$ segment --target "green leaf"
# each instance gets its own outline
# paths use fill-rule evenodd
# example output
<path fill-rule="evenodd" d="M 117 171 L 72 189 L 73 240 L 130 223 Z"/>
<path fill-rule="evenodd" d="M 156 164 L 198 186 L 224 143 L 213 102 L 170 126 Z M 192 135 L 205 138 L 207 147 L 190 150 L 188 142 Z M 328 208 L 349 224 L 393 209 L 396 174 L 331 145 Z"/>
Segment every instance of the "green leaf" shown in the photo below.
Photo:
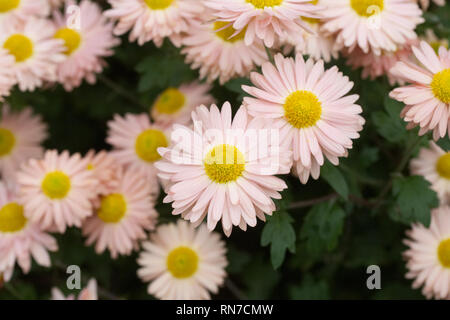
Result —
<path fill-rule="evenodd" d="M 405 142 L 408 138 L 408 133 L 405 122 L 400 118 L 400 113 L 404 106 L 403 104 L 388 97 L 385 98 L 384 106 L 386 111 L 378 111 L 372 114 L 372 118 L 378 132 L 382 136 L 390 142 L 395 143 Z"/>
<path fill-rule="evenodd" d="M 326 300 L 330 298 L 329 289 L 327 282 L 323 280 L 317 281 L 310 275 L 306 275 L 300 286 L 291 287 L 290 294 L 291 299 L 296 300 Z"/>
<path fill-rule="evenodd" d="M 286 250 L 288 250 L 292 253 L 295 253 L 295 247 L 296 235 L 293 226 L 292 227 L 293 220 L 286 211 L 279 211 L 269 218 L 264 227 L 261 238 L 261 245 L 266 246 L 271 245 L 271 261 L 274 268 L 275 269 L 279 268 L 284 262 Z"/>
<path fill-rule="evenodd" d="M 323 167 L 322 167 L 321 171 L 321 175 L 333 188 L 337 193 L 345 199 L 349 198 L 348 197 L 349 191 L 348 185 L 343 175 L 339 169 L 328 162 L 327 161 Z"/>

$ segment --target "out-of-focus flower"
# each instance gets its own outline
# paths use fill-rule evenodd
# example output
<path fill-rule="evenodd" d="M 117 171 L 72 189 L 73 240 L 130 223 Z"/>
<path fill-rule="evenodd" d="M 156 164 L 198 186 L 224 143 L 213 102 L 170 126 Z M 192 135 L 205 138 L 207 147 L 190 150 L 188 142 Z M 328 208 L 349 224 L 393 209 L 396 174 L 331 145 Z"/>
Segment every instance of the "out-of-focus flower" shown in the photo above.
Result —
<path fill-rule="evenodd" d="M 424 10 L 427 10 L 429 7 L 431 1 L 429 0 L 414 0 L 419 3 L 421 3 L 420 4 Z M 432 2 L 439 6 L 444 6 L 446 2 L 446 0 L 432 0 Z"/>
<path fill-rule="evenodd" d="M 95 279 L 90 279 L 87 286 L 80 292 L 77 299 L 75 299 L 75 295 L 71 294 L 66 297 L 62 292 L 62 291 L 57 288 L 52 288 L 51 292 L 52 296 L 51 300 L 98 300 L 97 287 L 97 283 Z"/>
<path fill-rule="evenodd" d="M 24 23 L 32 17 L 41 18 L 48 16 L 50 9 L 48 0 L 2 0 L 0 3 L 0 27 L 10 25 L 19 25 Z"/>
<path fill-rule="evenodd" d="M 92 172 L 95 178 L 98 183 L 95 189 L 97 194 L 102 195 L 109 193 L 116 188 L 119 184 L 119 175 L 121 172 L 121 167 L 116 159 L 109 154 L 108 152 L 103 150 L 99 152 L 95 152 L 94 150 L 90 150 L 86 155 L 85 158 L 87 161 L 87 165 L 86 169 Z"/>
<path fill-rule="evenodd" d="M 441 46 L 443 46 L 447 49 L 449 49 L 449 43 L 448 39 L 442 38 L 438 38 L 432 29 L 425 29 L 425 34 L 421 39 L 425 41 L 434 49 L 436 53 L 438 53 Z"/>
<path fill-rule="evenodd" d="M 15 60 L 14 56 L 10 55 L 7 50 L 0 47 L 0 102 L 2 102 L 4 96 L 9 96 L 11 88 L 16 84 L 16 80 L 14 76 L 13 69 L 14 64 Z"/>

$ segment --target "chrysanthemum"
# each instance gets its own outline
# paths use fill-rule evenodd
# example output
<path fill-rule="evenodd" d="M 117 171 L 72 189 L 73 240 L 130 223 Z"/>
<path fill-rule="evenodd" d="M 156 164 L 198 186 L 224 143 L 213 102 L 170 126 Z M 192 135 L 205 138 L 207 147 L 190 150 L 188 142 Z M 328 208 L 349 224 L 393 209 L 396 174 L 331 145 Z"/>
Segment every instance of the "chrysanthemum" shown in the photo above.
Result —
<path fill-rule="evenodd" d="M 198 106 L 203 104 L 208 105 L 214 103 L 214 97 L 208 92 L 211 90 L 211 86 L 207 84 L 201 84 L 197 82 L 193 82 L 188 84 L 184 84 L 177 88 L 172 87 L 167 89 L 160 94 L 152 106 L 150 112 L 153 119 L 157 122 L 166 125 L 170 125 L 174 123 L 187 124 L 191 121 L 191 112 Z"/>
<path fill-rule="evenodd" d="M 151 194 L 151 190 L 145 178 L 143 178 L 140 172 L 129 169 L 120 174 L 118 186 L 108 194 L 102 195 L 94 215 L 86 220 L 83 225 L 83 235 L 87 237 L 86 244 L 91 245 L 96 242 L 95 249 L 99 254 L 108 249 L 113 259 L 117 258 L 118 255 L 130 255 L 138 241 L 146 238 L 146 230 L 150 230 L 154 228 L 158 214 L 154 209 Z"/>
<path fill-rule="evenodd" d="M 95 152 L 94 150 L 90 150 L 86 155 L 85 158 L 87 161 L 87 165 L 86 170 L 90 170 L 98 184 L 95 189 L 98 194 L 105 194 L 109 193 L 117 187 L 119 183 L 119 175 L 121 167 L 116 159 L 107 152 L 103 150 L 99 152 Z"/>
<path fill-rule="evenodd" d="M 395 99 L 406 104 L 401 114 L 405 121 L 409 123 L 407 128 L 413 128 L 420 125 L 419 135 L 423 135 L 429 131 L 433 131 L 433 138 L 437 140 L 447 134 L 450 136 L 450 129 L 449 125 L 450 113 L 450 52 L 442 46 L 439 50 L 438 56 L 430 45 L 422 40 L 419 47 L 413 47 L 413 51 L 415 56 L 421 64 L 420 65 L 407 62 L 398 62 L 390 71 L 397 76 L 403 77 L 411 85 L 397 88 L 390 92 L 390 96 Z"/>
<path fill-rule="evenodd" d="M 440 38 L 436 36 L 436 35 L 432 29 L 429 28 L 425 30 L 425 35 L 420 38 L 424 40 L 425 41 L 434 49 L 437 54 L 438 52 L 440 47 L 443 46 L 447 49 L 449 49 L 449 43 L 448 39 L 444 38 Z"/>
<path fill-rule="evenodd" d="M 353 83 L 345 76 L 335 66 L 328 70 L 324 70 L 324 64 L 322 60 L 316 63 L 311 59 L 305 62 L 299 53 L 295 60 L 278 54 L 275 58 L 276 68 L 269 61 L 262 66 L 263 75 L 256 73 L 252 73 L 251 80 L 256 87 L 242 86 L 245 91 L 254 97 L 244 97 L 244 103 L 247 107 L 251 115 L 260 118 L 274 119 L 274 126 L 288 132 L 286 140 L 292 150 L 297 172 L 302 183 L 306 183 L 310 175 L 316 180 L 320 174 L 320 168 L 324 163 L 325 157 L 336 166 L 339 162 L 339 157 L 347 156 L 347 150 L 353 147 L 352 139 L 357 139 L 365 121 L 360 115 L 362 108 L 354 102 L 358 101 L 359 95 L 346 95 L 353 88 Z"/>
<path fill-rule="evenodd" d="M 96 83 L 96 73 L 101 73 L 106 63 L 103 58 L 113 55 L 112 48 L 120 43 L 119 39 L 113 36 L 113 26 L 112 22 L 108 22 L 106 18 L 103 14 L 99 5 L 87 0 L 83 0 L 79 5 L 79 9 L 80 29 L 73 28 L 67 26 L 67 21 L 69 16 L 62 15 L 59 11 L 55 11 L 54 16 L 54 20 L 57 30 L 54 36 L 55 38 L 64 40 L 65 51 L 64 52 L 67 57 L 65 61 L 58 65 L 58 81 L 63 85 L 66 90 L 70 91 L 74 88 L 80 86 L 84 78 L 90 84 Z M 66 7 L 74 5 L 74 0 L 67 0 Z"/>
<path fill-rule="evenodd" d="M 50 8 L 48 0 L 2 0 L 0 3 L 0 27 L 13 24 L 17 25 L 25 22 L 31 17 L 47 17 L 50 11 Z"/>
<path fill-rule="evenodd" d="M 370 50 L 379 55 L 381 50 L 392 51 L 397 50 L 398 46 L 404 45 L 407 41 L 415 39 L 417 36 L 414 30 L 417 25 L 423 22 L 422 13 L 417 4 L 410 0 L 335 0 L 327 2 L 327 8 L 323 13 L 327 20 L 324 26 L 325 30 L 332 33 L 337 33 L 337 42 L 349 48 L 349 52 L 358 46 L 364 53 L 368 53 Z"/>
<path fill-rule="evenodd" d="M 227 264 L 225 243 L 220 238 L 219 234 L 209 232 L 204 224 L 197 229 L 183 221 L 178 221 L 177 224 L 169 224 L 158 227 L 155 233 L 151 235 L 150 241 L 144 242 L 142 251 L 137 261 L 141 267 L 138 271 L 138 275 L 144 282 L 149 282 L 148 293 L 160 299 L 171 300 L 188 300 L 211 299 L 210 293 L 216 294 L 223 283 L 226 276 L 225 268 Z"/>
<path fill-rule="evenodd" d="M 430 142 L 430 148 L 422 148 L 419 154 L 418 158 L 411 160 L 411 173 L 415 175 L 420 175 L 425 177 L 431 184 L 432 189 L 436 191 L 438 194 L 442 204 L 450 204 L 450 152 L 442 150 L 438 145 L 433 142 Z"/>
<path fill-rule="evenodd" d="M 307 26 L 300 18 L 303 17 L 315 18 L 319 17 L 318 12 L 322 7 L 314 5 L 312 0 L 230 0 L 226 1 L 218 0 L 205 0 L 205 5 L 213 9 L 213 14 L 218 20 L 231 23 L 237 32 L 245 31 L 245 43 L 250 46 L 255 39 L 261 39 L 267 47 L 271 48 L 277 37 L 285 38 L 289 36 L 300 36 L 303 29 L 309 30 Z"/>
<path fill-rule="evenodd" d="M 0 32 L 0 47 L 4 48 L 15 58 L 15 62 L 12 68 L 15 78 L 21 91 L 33 91 L 36 87 L 40 87 L 46 81 L 56 81 L 56 76 L 57 64 L 61 62 L 65 59 L 63 41 L 59 39 L 52 38 L 54 34 L 54 27 L 52 23 L 44 19 L 28 18 L 26 22 L 17 25 L 7 24 Z"/>
<path fill-rule="evenodd" d="M 16 81 L 12 71 L 15 60 L 13 55 L 8 54 L 8 51 L 0 47 L 0 102 L 2 102 L 4 96 L 9 96 L 11 88 L 15 85 Z"/>
<path fill-rule="evenodd" d="M 20 200 L 24 205 L 26 217 L 33 222 L 39 223 L 43 229 L 55 229 L 61 233 L 71 226 L 81 227 L 82 221 L 93 213 L 92 208 L 91 199 L 96 196 L 96 192 L 95 187 L 97 183 L 91 171 L 86 170 L 88 163 L 86 159 L 82 159 L 78 153 L 72 156 L 66 151 L 59 154 L 54 150 L 45 152 L 44 159 L 40 160 L 32 159 L 23 165 L 17 175 L 20 191 Z"/>
<path fill-rule="evenodd" d="M 251 46 L 247 46 L 244 41 L 244 30 L 237 34 L 235 29 L 228 23 L 219 21 L 211 22 L 193 22 L 187 34 L 182 40 L 184 46 L 182 53 L 186 55 L 186 63 L 191 64 L 192 69 L 199 69 L 200 77 L 205 78 L 210 82 L 219 79 L 222 84 L 235 77 L 244 77 L 257 66 L 268 60 L 266 51 L 261 40 L 255 40 Z"/>
<path fill-rule="evenodd" d="M 414 279 L 413 288 L 418 288 L 423 286 L 422 293 L 429 299 L 433 298 L 440 299 L 450 299 L 450 207 L 442 207 L 432 211 L 431 224 L 428 229 L 421 224 L 414 224 L 407 234 L 409 239 L 404 240 L 404 243 L 410 248 L 404 252 L 404 256 L 407 261 L 406 267 L 409 271 L 405 277 L 409 279 Z"/>
<path fill-rule="evenodd" d="M 25 217 L 25 210 L 18 198 L 15 186 L 8 186 L 0 181 L 0 274 L 3 273 L 6 281 L 10 280 L 16 261 L 24 273 L 30 272 L 32 258 L 41 266 L 50 267 L 51 263 L 48 251 L 56 251 L 58 248 L 56 240 L 51 236 L 40 229 L 38 225 Z"/>
<path fill-rule="evenodd" d="M 423 9 L 426 10 L 427 10 L 429 6 L 431 1 L 429 0 L 416 0 L 416 2 L 419 2 Z M 444 6 L 446 1 L 447 0 L 432 0 L 432 2 L 439 6 Z"/>
<path fill-rule="evenodd" d="M 41 144 L 47 137 L 47 125 L 43 123 L 41 117 L 37 115 L 32 115 L 32 108 L 27 108 L 21 111 L 11 111 L 9 105 L 5 104 L 2 107 L 0 123 L 0 172 L 5 179 L 10 180 L 15 178 L 16 171 L 23 162 L 31 158 L 40 158 L 43 154 L 43 149 Z"/>
<path fill-rule="evenodd" d="M 203 1 L 193 0 L 107 0 L 113 8 L 105 12 L 105 15 L 118 21 L 114 31 L 115 35 L 122 35 L 131 30 L 129 37 L 130 41 L 137 41 L 140 46 L 149 41 L 153 41 L 159 48 L 162 45 L 164 38 L 168 37 L 175 45 L 180 46 L 180 41 L 181 33 L 188 31 L 190 22 L 198 18 L 204 10 Z"/>
<path fill-rule="evenodd" d="M 51 300 L 98 300 L 97 287 L 97 283 L 95 279 L 90 279 L 87 285 L 79 294 L 77 299 L 75 299 L 75 295 L 71 294 L 66 297 L 64 295 L 60 289 L 53 287 L 51 291 L 52 296 Z"/>
<path fill-rule="evenodd" d="M 169 181 L 170 186 L 165 190 L 168 194 L 163 201 L 172 202 L 173 214 L 179 215 L 197 225 L 206 217 L 209 230 L 213 230 L 221 219 L 224 233 L 229 237 L 233 226 L 239 226 L 242 230 L 246 230 L 247 225 L 254 227 L 258 218 L 265 221 L 265 214 L 271 215 L 276 208 L 272 198 L 280 198 L 279 192 L 287 188 L 284 181 L 274 176 L 276 174 L 289 172 L 291 165 L 291 152 L 279 145 L 284 141 L 283 135 L 276 141 L 266 136 L 261 137 L 257 135 L 271 133 L 262 121 L 250 121 L 245 108 L 240 108 L 232 122 L 231 105 L 227 102 L 223 106 L 221 111 L 213 104 L 209 110 L 203 105 L 193 112 L 194 130 L 180 126 L 174 127 L 172 148 L 160 148 L 159 151 L 164 159 L 154 165 L 160 170 L 159 176 Z M 266 144 L 261 143 L 262 139 L 267 137 Z M 177 140 L 182 136 L 182 141 Z"/>

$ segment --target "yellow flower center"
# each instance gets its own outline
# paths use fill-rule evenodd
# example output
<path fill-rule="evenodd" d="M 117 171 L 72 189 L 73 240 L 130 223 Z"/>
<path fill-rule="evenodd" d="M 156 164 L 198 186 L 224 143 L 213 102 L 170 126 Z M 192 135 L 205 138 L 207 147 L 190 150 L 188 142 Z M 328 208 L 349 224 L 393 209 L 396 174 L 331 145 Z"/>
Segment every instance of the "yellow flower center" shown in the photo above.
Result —
<path fill-rule="evenodd" d="M 245 159 L 243 154 L 235 147 L 230 145 L 223 144 L 215 147 L 205 156 L 204 163 L 205 171 L 209 178 L 214 182 L 224 184 L 232 181 L 236 181 L 242 174 L 245 168 Z"/>
<path fill-rule="evenodd" d="M 13 34 L 5 41 L 3 47 L 10 52 L 9 53 L 15 57 L 16 62 L 22 62 L 30 58 L 33 54 L 33 44 L 31 40 L 27 36 L 20 34 Z"/>
<path fill-rule="evenodd" d="M 441 101 L 447 104 L 450 103 L 450 68 L 449 68 L 435 74 L 431 83 L 431 87 L 434 94 L 436 98 L 437 98 Z"/>
<path fill-rule="evenodd" d="M 175 88 L 168 88 L 160 95 L 156 101 L 153 106 L 159 113 L 168 114 L 173 114 L 177 112 L 184 106 L 186 99 L 184 94 L 179 90 Z"/>
<path fill-rule="evenodd" d="M 125 215 L 127 208 L 127 204 L 122 194 L 110 194 L 110 195 L 103 197 L 101 201 L 101 205 L 98 213 L 98 217 L 106 223 L 116 223 L 120 221 Z"/>
<path fill-rule="evenodd" d="M 153 129 L 148 129 L 140 134 L 136 140 L 135 146 L 135 150 L 138 156 L 143 160 L 149 162 L 154 162 L 160 159 L 161 157 L 157 150 L 160 147 L 167 147 L 168 145 L 167 139 L 165 135 L 162 131 Z"/>
<path fill-rule="evenodd" d="M 153 10 L 162 10 L 167 8 L 171 5 L 174 0 L 144 0 L 148 7 Z"/>
<path fill-rule="evenodd" d="M 180 246 L 172 250 L 169 254 L 167 258 L 167 267 L 171 274 L 176 278 L 182 279 L 183 278 L 188 278 L 195 274 L 198 268 L 199 257 L 195 251 L 190 248 L 184 246 Z"/>
<path fill-rule="evenodd" d="M 316 95 L 309 91 L 295 91 L 287 97 L 284 106 L 285 113 L 285 117 L 292 126 L 296 128 L 305 128 L 309 127 L 314 126 L 321 116 L 322 112 L 322 108 L 321 104 Z"/>
<path fill-rule="evenodd" d="M 14 135 L 10 130 L 2 128 L 0 128 L 0 157 L 10 154 L 10 153 L 15 145 L 16 140 Z"/>
<path fill-rule="evenodd" d="M 94 170 L 95 168 L 95 166 L 91 163 L 89 163 L 86 167 L 87 170 Z"/>
<path fill-rule="evenodd" d="M 81 43 L 81 37 L 80 33 L 70 28 L 61 28 L 55 33 L 54 38 L 64 40 L 66 49 L 64 53 L 69 56 L 70 55 L 78 49 Z"/>
<path fill-rule="evenodd" d="M 447 153 L 441 156 L 438 160 L 436 165 L 436 169 L 439 175 L 443 178 L 450 179 L 450 152 L 447 152 Z"/>
<path fill-rule="evenodd" d="M 23 206 L 20 205 L 14 202 L 11 202 L 2 207 L 0 211 L 0 231 L 5 233 L 10 231 L 10 233 L 19 231 L 23 229 L 27 221 L 23 213 Z"/>
<path fill-rule="evenodd" d="M 233 43 L 244 40 L 245 36 L 246 28 L 245 28 L 239 33 L 234 36 L 233 35 L 236 31 L 230 22 L 228 22 L 218 21 L 214 23 L 214 27 L 213 27 L 216 32 L 216 35 L 223 40 L 227 42 Z M 225 28 L 228 24 L 229 26 Z"/>
<path fill-rule="evenodd" d="M 278 6 L 282 4 L 283 0 L 246 0 L 246 2 L 251 3 L 255 8 L 259 9 L 263 9 L 266 7 L 273 7 Z"/>
<path fill-rule="evenodd" d="M 0 13 L 4 13 L 14 9 L 18 7 L 20 3 L 20 0 L 0 0 Z"/>
<path fill-rule="evenodd" d="M 47 174 L 44 179 L 41 185 L 41 189 L 46 196 L 52 199 L 64 199 L 70 190 L 71 186 L 71 182 L 69 177 L 64 173 L 60 171 L 54 171 Z"/>
<path fill-rule="evenodd" d="M 438 248 L 438 258 L 442 266 L 446 268 L 450 268 L 450 238 L 442 241 L 441 242 Z"/>
<path fill-rule="evenodd" d="M 356 13 L 360 16 L 365 17 L 369 17 L 380 12 L 384 9 L 384 0 L 351 0 L 350 2 L 351 6 Z"/>

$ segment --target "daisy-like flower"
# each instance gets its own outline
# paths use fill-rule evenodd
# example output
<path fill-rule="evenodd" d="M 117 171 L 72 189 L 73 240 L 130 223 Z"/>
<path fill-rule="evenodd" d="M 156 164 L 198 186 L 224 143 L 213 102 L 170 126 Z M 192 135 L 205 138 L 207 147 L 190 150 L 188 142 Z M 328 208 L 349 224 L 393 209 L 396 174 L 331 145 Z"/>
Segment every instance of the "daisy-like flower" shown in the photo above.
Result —
<path fill-rule="evenodd" d="M 14 75 L 12 71 L 13 67 L 15 61 L 14 56 L 8 54 L 8 51 L 0 47 L 0 102 L 2 102 L 4 96 L 9 96 L 11 88 L 15 85 L 16 81 Z"/>
<path fill-rule="evenodd" d="M 425 35 L 420 39 L 422 39 L 428 43 L 435 51 L 437 54 L 439 51 L 439 47 L 443 46 L 447 49 L 449 49 L 449 43 L 448 39 L 442 38 L 438 38 L 432 29 L 431 30 L 430 28 L 425 30 Z"/>
<path fill-rule="evenodd" d="M 416 3 L 410 0 L 335 0 L 331 1 L 327 1 L 327 8 L 322 12 L 327 19 L 323 27 L 326 31 L 337 34 L 337 43 L 345 46 L 351 51 L 358 47 L 365 53 L 372 51 L 377 55 L 381 55 L 381 50 L 390 51 L 396 51 L 399 46 L 406 44 L 407 40 L 414 40 L 417 36 L 414 30 L 418 24 L 422 23 L 425 20 L 421 17 L 422 12 Z"/>
<path fill-rule="evenodd" d="M 421 224 L 413 224 L 412 229 L 407 232 L 408 239 L 404 240 L 405 245 L 410 248 L 404 252 L 404 256 L 407 261 L 406 267 L 409 270 L 405 277 L 409 279 L 414 279 L 413 288 L 418 288 L 423 286 L 422 291 L 423 295 L 429 299 L 433 298 L 450 300 L 450 207 L 441 207 L 432 211 L 431 222 L 429 229 Z"/>
<path fill-rule="evenodd" d="M 27 108 L 21 111 L 11 111 L 9 105 L 5 104 L 2 107 L 0 123 L 0 172 L 3 178 L 14 181 L 16 172 L 22 163 L 31 158 L 40 158 L 43 154 L 43 149 L 41 144 L 47 137 L 47 125 L 44 123 L 39 115 L 32 115 L 32 108 Z"/>
<path fill-rule="evenodd" d="M 152 106 L 150 112 L 152 117 L 156 122 L 168 125 L 175 123 L 184 124 L 188 124 L 191 119 L 191 112 L 197 107 L 203 104 L 208 105 L 214 103 L 214 97 L 208 93 L 211 89 L 211 85 L 207 84 L 201 84 L 197 82 L 187 84 L 183 84 L 178 88 L 168 88 L 160 94 Z"/>
<path fill-rule="evenodd" d="M 301 17 L 314 18 L 318 18 L 321 7 L 314 4 L 312 0 L 230 0 L 226 1 L 218 0 L 205 0 L 205 5 L 213 9 L 213 15 L 220 21 L 231 23 L 236 32 L 245 32 L 245 44 L 250 45 L 257 39 L 261 39 L 267 47 L 271 48 L 277 37 L 286 38 L 289 36 L 300 36 L 303 29 L 309 30 L 307 26 L 301 19 Z"/>
<path fill-rule="evenodd" d="M 183 218 L 198 226 L 206 216 L 209 230 L 213 230 L 221 219 L 225 235 L 230 236 L 233 226 L 238 226 L 245 231 L 248 225 L 254 228 L 258 218 L 265 221 L 265 214 L 271 215 L 276 208 L 272 198 L 280 199 L 279 192 L 287 188 L 285 182 L 273 175 L 290 172 L 292 153 L 281 146 L 282 135 L 277 142 L 268 136 L 265 146 L 257 135 L 271 133 L 263 121 L 249 120 L 246 109 L 240 108 L 232 122 L 231 105 L 227 101 L 220 112 L 215 104 L 209 110 L 203 105 L 193 112 L 194 129 L 180 126 L 174 127 L 172 148 L 160 148 L 159 151 L 164 159 L 154 165 L 159 169 L 161 178 L 169 181 L 165 202 L 172 202 L 173 215 L 181 214 Z M 183 137 L 183 141 L 178 141 L 179 136 Z M 257 155 L 254 150 L 260 150 Z"/>
<path fill-rule="evenodd" d="M 426 10 L 428 9 L 431 1 L 429 0 L 416 0 L 416 2 L 419 2 L 423 9 Z M 432 0 L 432 2 L 439 6 L 444 6 L 446 2 L 446 0 Z"/>
<path fill-rule="evenodd" d="M 108 22 L 106 18 L 103 14 L 99 5 L 87 0 L 83 0 L 79 5 L 80 30 L 67 25 L 69 16 L 62 15 L 59 11 L 55 11 L 54 16 L 54 20 L 57 30 L 54 36 L 55 38 L 64 40 L 65 52 L 67 59 L 58 66 L 58 81 L 63 85 L 66 90 L 70 91 L 74 88 L 80 86 L 83 79 L 92 84 L 96 82 L 96 73 L 101 73 L 106 63 L 103 58 L 113 55 L 112 48 L 120 43 L 119 39 L 113 36 L 113 26 L 112 22 Z M 74 0 L 69 0 L 65 2 L 67 8 L 75 4 Z"/>
<path fill-rule="evenodd" d="M 14 56 L 15 62 L 12 68 L 15 77 L 21 91 L 33 91 L 37 87 L 42 86 L 45 81 L 55 81 L 56 77 L 57 65 L 65 59 L 63 41 L 59 39 L 52 38 L 54 34 L 54 27 L 52 23 L 44 19 L 30 18 L 25 22 L 17 25 L 7 24 L 0 32 L 0 47 L 7 50 L 10 55 Z"/>
<path fill-rule="evenodd" d="M 431 46 L 422 40 L 419 47 L 413 47 L 413 53 L 421 65 L 408 62 L 399 62 L 391 69 L 391 73 L 404 78 L 411 85 L 397 88 L 390 92 L 390 96 L 395 99 L 406 104 L 401 115 L 408 124 L 409 129 L 420 126 L 419 135 L 423 135 L 430 131 L 433 131 L 433 138 L 437 140 L 447 134 L 450 136 L 450 53 L 445 47 L 440 47 L 438 56 Z"/>
<path fill-rule="evenodd" d="M 119 185 L 119 174 L 121 171 L 121 167 L 115 158 L 106 151 L 95 152 L 94 150 L 90 150 L 86 155 L 85 158 L 87 161 L 87 165 L 86 170 L 91 171 L 98 184 L 95 188 L 96 192 L 100 195 L 108 194 L 113 190 Z"/>
<path fill-rule="evenodd" d="M 226 22 L 217 21 L 212 23 L 205 21 L 203 22 L 193 22 L 187 34 L 182 40 L 183 46 L 182 53 L 186 55 L 186 63 L 191 64 L 192 69 L 199 69 L 200 77 L 205 78 L 210 82 L 219 79 L 220 83 L 222 84 L 235 77 L 244 77 L 257 66 L 268 60 L 268 56 L 261 40 L 255 40 L 251 46 L 247 46 L 244 41 L 244 30 L 236 34 L 236 30 Z"/>
<path fill-rule="evenodd" d="M 422 148 L 419 154 L 418 158 L 411 160 L 411 173 L 415 175 L 420 175 L 422 176 L 431 183 L 431 188 L 437 192 L 442 204 L 450 204 L 450 152 L 442 150 L 438 145 L 431 141 L 429 148 Z"/>
<path fill-rule="evenodd" d="M 52 296 L 51 299 L 54 300 L 98 300 L 97 285 L 97 283 L 95 279 L 90 279 L 87 285 L 84 289 L 83 288 L 76 299 L 75 295 L 71 294 L 66 297 L 62 292 L 62 291 L 57 288 L 52 288 L 51 293 Z"/>
<path fill-rule="evenodd" d="M 225 268 L 227 264 L 225 243 L 220 238 L 219 234 L 209 232 L 204 224 L 197 229 L 180 219 L 176 224 L 163 225 L 157 228 L 156 232 L 151 235 L 150 240 L 143 243 L 143 249 L 137 261 L 141 267 L 138 271 L 138 276 L 145 282 L 149 282 L 148 293 L 160 299 L 171 300 L 205 300 L 211 298 L 210 293 L 216 294 L 224 282 L 226 275 Z"/>
<path fill-rule="evenodd" d="M 23 165 L 17 175 L 20 191 L 20 200 L 24 205 L 26 217 L 33 222 L 39 223 L 43 230 L 56 229 L 59 233 L 64 233 L 67 227 L 75 226 L 81 228 L 82 221 L 93 213 L 91 201 L 97 194 L 95 188 L 97 182 L 90 170 L 86 170 L 88 163 L 86 159 L 82 159 L 79 153 L 71 156 L 66 150 L 59 155 L 57 151 L 51 150 L 45 152 L 44 159 L 40 160 L 32 159 Z"/>
<path fill-rule="evenodd" d="M 99 204 L 94 215 L 86 220 L 83 225 L 83 235 L 87 237 L 86 244 L 91 245 L 96 242 L 95 249 L 98 255 L 108 249 L 113 259 L 117 258 L 119 254 L 122 255 L 130 255 L 134 248 L 138 247 L 137 245 L 138 241 L 146 238 L 146 234 L 145 230 L 152 230 L 156 223 L 156 219 L 158 215 L 153 206 L 151 194 L 151 190 L 146 180 L 142 176 L 139 171 L 127 170 L 120 174 L 118 186 L 109 193 L 101 196 Z"/>
<path fill-rule="evenodd" d="M 5 280 L 9 282 L 16 262 L 25 274 L 30 271 L 32 258 L 41 266 L 49 267 L 51 263 L 48 251 L 56 251 L 58 248 L 56 240 L 51 236 L 40 229 L 38 225 L 25 217 L 25 210 L 17 196 L 17 190 L 15 186 L 10 185 L 0 182 L 0 274 L 4 273 Z"/>
<path fill-rule="evenodd" d="M 324 70 L 324 62 L 321 60 L 316 63 L 311 59 L 305 62 L 302 56 L 298 54 L 295 59 L 282 57 L 280 53 L 274 57 L 276 68 L 269 62 L 263 64 L 262 69 L 263 75 L 256 73 L 252 73 L 251 80 L 256 87 L 243 86 L 243 90 L 253 96 L 244 98 L 244 103 L 247 107 L 251 115 L 260 118 L 273 119 L 274 126 L 287 131 L 288 135 L 286 139 L 293 151 L 293 157 L 298 175 L 302 183 L 306 183 L 310 175 L 316 180 L 320 174 L 320 168 L 324 163 L 325 157 L 334 165 L 339 165 L 339 157 L 347 156 L 347 150 L 353 147 L 352 139 L 359 138 L 359 133 L 362 129 L 365 121 L 360 115 L 362 108 L 354 102 L 358 101 L 359 95 L 346 95 L 353 88 L 353 83 L 345 76 L 335 66 L 328 70 Z"/>
<path fill-rule="evenodd" d="M 141 45 L 149 41 L 153 41 L 158 48 L 162 45 L 164 38 L 168 37 L 176 46 L 180 46 L 181 33 L 188 31 L 190 22 L 196 19 L 201 15 L 204 10 L 203 1 L 193 0 L 107 0 L 113 8 L 105 12 L 106 16 L 118 21 L 114 31 L 115 35 L 122 35 L 131 30 L 128 39 L 132 42 L 137 40 L 138 44 Z"/>
<path fill-rule="evenodd" d="M 48 0 L 2 0 L 0 3 L 0 27 L 13 24 L 16 25 L 23 23 L 31 17 L 47 17 L 50 11 L 50 8 Z"/>

